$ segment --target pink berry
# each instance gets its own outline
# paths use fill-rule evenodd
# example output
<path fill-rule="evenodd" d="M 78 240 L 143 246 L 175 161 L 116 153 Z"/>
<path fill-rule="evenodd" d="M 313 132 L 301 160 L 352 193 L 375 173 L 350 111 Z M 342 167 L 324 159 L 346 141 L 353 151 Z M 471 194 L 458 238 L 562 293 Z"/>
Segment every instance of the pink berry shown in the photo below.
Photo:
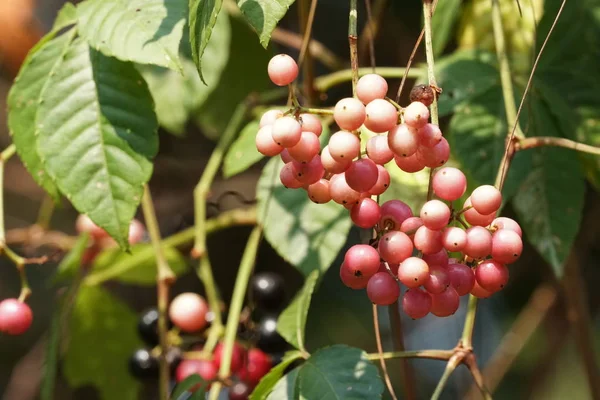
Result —
<path fill-rule="evenodd" d="M 343 284 L 348 287 L 355 290 L 363 289 L 367 287 L 368 282 L 369 278 L 366 277 L 361 274 L 355 275 L 353 271 L 347 268 L 345 264 L 343 263 L 340 268 L 340 278 Z"/>
<path fill-rule="evenodd" d="M 494 293 L 504 288 L 508 281 L 509 277 L 509 270 L 505 265 L 493 260 L 485 260 L 478 265 L 475 270 L 475 276 L 478 284 L 484 289 L 489 292 Z"/>
<path fill-rule="evenodd" d="M 465 247 L 467 243 L 467 236 L 466 231 L 462 229 L 457 227 L 448 227 L 443 231 L 442 238 L 442 242 L 445 249 L 452 252 L 458 252 L 462 251 Z"/>
<path fill-rule="evenodd" d="M 431 295 L 423 290 L 418 288 L 414 288 L 406 291 L 403 297 L 402 306 L 403 306 L 403 310 L 407 315 L 413 319 L 419 319 L 425 317 L 429 313 L 431 309 L 432 303 Z"/>
<path fill-rule="evenodd" d="M 138 219 L 133 219 L 130 224 L 128 237 L 128 241 L 130 245 L 136 244 L 142 241 L 143 238 L 146 231 L 144 226 Z"/>
<path fill-rule="evenodd" d="M 398 278 L 404 285 L 410 288 L 416 288 L 426 283 L 429 279 L 430 270 L 428 264 L 420 258 L 416 257 L 408 257 L 400 263 L 398 270 Z"/>
<path fill-rule="evenodd" d="M 475 282 L 475 276 L 473 270 L 465 264 L 457 263 L 450 263 L 447 268 L 447 273 L 449 277 L 451 286 L 456 290 L 459 296 L 463 296 L 471 292 L 474 286 Z"/>
<path fill-rule="evenodd" d="M 93 240 L 99 241 L 109 237 L 105 230 L 96 225 L 88 216 L 84 214 L 80 214 L 76 221 L 76 228 L 77 232 L 82 233 L 87 232 Z"/>
<path fill-rule="evenodd" d="M 501 263 L 510 264 L 516 261 L 520 256 L 522 252 L 523 246 L 522 240 L 518 233 L 508 229 L 500 229 L 493 234 L 492 241 L 492 249 L 491 254 L 493 259 Z"/>
<path fill-rule="evenodd" d="M 495 213 L 487 215 L 483 215 L 478 212 L 473 208 L 469 208 L 468 210 L 463 213 L 465 219 L 469 224 L 477 226 L 487 226 L 492 223 L 495 217 Z M 471 203 L 471 199 L 470 197 L 466 199 L 463 207 L 465 208 L 472 207 Z"/>
<path fill-rule="evenodd" d="M 320 143 L 319 139 L 315 133 L 306 131 L 302 132 L 300 141 L 295 145 L 289 148 L 288 149 L 289 154 L 294 160 L 302 162 L 307 162 L 311 160 L 319 153 L 320 149 Z"/>
<path fill-rule="evenodd" d="M 386 272 L 378 272 L 369 279 L 367 286 L 367 294 L 371 302 L 378 305 L 389 305 L 395 302 L 400 297 L 400 289 L 395 279 Z"/>
<path fill-rule="evenodd" d="M 398 167 L 403 171 L 409 173 L 415 173 L 420 171 L 425 168 L 425 164 L 418 158 L 416 153 L 408 157 L 404 157 L 394 156 L 394 160 Z"/>
<path fill-rule="evenodd" d="M 268 64 L 268 73 L 269 77 L 273 83 L 279 86 L 286 86 L 292 83 L 297 78 L 299 70 L 295 60 L 286 54 L 280 54 L 273 57 Z"/>
<path fill-rule="evenodd" d="M 399 230 L 403 222 L 408 218 L 414 216 L 409 206 L 405 203 L 399 200 L 389 200 L 382 204 L 381 211 L 382 216 L 379 225 L 380 229 Z"/>
<path fill-rule="evenodd" d="M 438 252 L 430 254 L 424 254 L 422 258 L 426 262 L 431 266 L 432 265 L 437 265 L 442 267 L 446 267 L 448 265 L 449 261 L 448 253 L 443 249 Z"/>
<path fill-rule="evenodd" d="M 377 164 L 382 165 L 386 164 L 391 161 L 394 157 L 394 155 L 388 144 L 388 137 L 381 135 L 377 135 L 370 138 L 367 142 L 366 146 L 366 150 L 367 156 Z"/>
<path fill-rule="evenodd" d="M 429 279 L 422 285 L 429 293 L 434 294 L 438 294 L 443 292 L 450 284 L 450 279 L 446 268 L 438 265 L 429 264 Z"/>
<path fill-rule="evenodd" d="M 432 302 L 431 313 L 439 317 L 447 317 L 454 314 L 458 310 L 460 303 L 460 298 L 456 290 L 452 287 L 448 287 L 445 291 L 439 294 L 431 294 Z"/>
<path fill-rule="evenodd" d="M 294 118 L 287 115 L 276 120 L 272 127 L 272 132 L 273 140 L 279 145 L 286 148 L 294 147 L 300 140 L 302 135 L 301 124 Z"/>
<path fill-rule="evenodd" d="M 283 166 L 280 172 L 280 180 L 284 187 L 291 189 L 295 189 L 299 188 L 304 185 L 296 179 L 296 172 L 293 165 L 293 162 L 289 162 Z"/>
<path fill-rule="evenodd" d="M 420 217 L 424 225 L 430 229 L 435 230 L 440 230 L 445 227 L 446 227 L 449 221 L 451 213 L 449 208 L 446 204 L 441 201 L 437 200 L 430 200 L 423 205 L 420 213 Z"/>
<path fill-rule="evenodd" d="M 329 151 L 329 146 L 325 146 L 321 153 L 321 158 L 323 166 L 327 172 L 334 174 L 338 174 L 343 172 L 347 170 L 352 163 L 352 159 L 342 159 L 342 161 L 338 161 L 332 157 Z"/>
<path fill-rule="evenodd" d="M 345 131 L 338 131 L 331 136 L 328 146 L 331 157 L 338 162 L 346 161 L 350 161 L 359 156 L 360 150 L 360 139 L 352 133 Z"/>
<path fill-rule="evenodd" d="M 466 230 L 467 238 L 467 243 L 463 250 L 464 254 L 472 258 L 476 259 L 485 257 L 491 254 L 492 248 L 492 236 L 488 230 L 479 226 L 474 226 Z"/>
<path fill-rule="evenodd" d="M 367 158 L 362 158 L 353 162 L 345 172 L 346 181 L 351 188 L 359 192 L 367 192 L 377 183 L 378 175 L 378 169 L 376 164 L 371 160 Z"/>
<path fill-rule="evenodd" d="M 334 109 L 334 118 L 338 126 L 343 130 L 352 131 L 359 129 L 365 121 L 366 114 L 365 107 L 357 98 L 344 98 L 337 103 Z"/>
<path fill-rule="evenodd" d="M 414 238 L 414 246 L 424 254 L 431 254 L 436 253 L 443 249 L 442 240 L 442 232 L 435 230 L 431 230 L 425 226 L 421 226 L 415 233 Z"/>
<path fill-rule="evenodd" d="M 408 125 L 416 129 L 418 129 L 426 125 L 429 119 L 430 114 L 428 109 L 423 103 L 417 102 L 413 102 L 404 109 L 404 122 Z"/>
<path fill-rule="evenodd" d="M 499 217 L 495 219 L 490 225 L 498 230 L 503 229 L 511 230 L 517 233 L 522 238 L 522 231 L 520 225 L 514 220 L 510 218 L 504 217 Z"/>
<path fill-rule="evenodd" d="M 294 161 L 292 163 L 292 168 L 295 174 L 295 177 L 303 186 L 312 184 L 320 180 L 324 175 L 324 169 L 319 155 L 315 155 L 309 162 L 305 163 Z"/>
<path fill-rule="evenodd" d="M 386 132 L 395 127 L 398 121 L 398 116 L 396 108 L 392 104 L 385 100 L 381 99 L 376 99 L 367 104 L 366 109 L 366 118 L 364 122 L 365 127 L 371 131 L 377 133 L 381 133 Z"/>
<path fill-rule="evenodd" d="M 408 157 L 416 153 L 418 146 L 416 131 L 405 124 L 400 124 L 391 129 L 388 134 L 388 145 L 392 152 L 399 157 Z"/>
<path fill-rule="evenodd" d="M 430 124 L 428 123 L 422 127 L 417 130 L 417 135 L 418 141 L 421 146 L 431 148 L 438 144 L 441 140 L 443 135 L 438 125 Z"/>
<path fill-rule="evenodd" d="M 380 238 L 378 250 L 381 257 L 390 264 L 398 264 L 411 256 L 413 249 L 413 245 L 411 240 L 405 233 L 398 231 L 390 231 Z"/>
<path fill-rule="evenodd" d="M 330 183 L 330 194 L 333 201 L 339 204 L 344 205 L 351 205 L 358 204 L 358 200 L 361 198 L 361 194 L 350 187 L 347 183 L 344 172 L 341 174 L 335 175 L 331 178 Z"/>
<path fill-rule="evenodd" d="M 273 125 L 277 119 L 283 116 L 283 112 L 281 110 L 273 109 L 265 112 L 262 116 L 259 123 L 259 128 L 262 128 L 268 125 Z"/>
<path fill-rule="evenodd" d="M 307 192 L 310 199 L 314 202 L 318 204 L 323 204 L 328 202 L 331 200 L 330 191 L 330 182 L 324 179 L 320 179 L 320 180 L 308 186 Z"/>
<path fill-rule="evenodd" d="M 387 82 L 384 78 L 379 75 L 375 74 L 367 74 L 360 78 L 357 84 L 356 90 L 358 99 L 364 104 L 368 104 L 376 99 L 384 99 L 386 95 L 388 90 L 388 86 Z"/>
<path fill-rule="evenodd" d="M 244 365 L 245 361 L 246 355 L 245 349 L 238 343 L 234 342 L 233 352 L 231 358 L 230 369 L 231 373 L 235 373 L 241 370 Z M 218 343 L 214 349 L 213 357 L 215 365 L 219 369 L 222 361 L 223 347 L 223 343 Z"/>
<path fill-rule="evenodd" d="M 402 223 L 399 230 L 405 233 L 410 236 L 409 237 L 413 238 L 415 233 L 417 229 L 423 226 L 423 221 L 418 217 L 410 217 L 405 220 Z"/>
<path fill-rule="evenodd" d="M 271 157 L 280 154 L 284 149 L 281 145 L 277 144 L 273 138 L 272 131 L 272 125 L 267 125 L 259 129 L 255 139 L 256 149 L 262 154 Z"/>
<path fill-rule="evenodd" d="M 252 386 L 257 385 L 264 376 L 270 371 L 273 366 L 273 362 L 270 356 L 259 349 L 253 348 L 248 351 L 247 356 L 247 362 L 245 368 L 242 369 L 239 374 L 239 378 L 243 381 L 248 383 Z"/>
<path fill-rule="evenodd" d="M 499 190 L 493 186 L 489 185 L 484 185 L 475 189 L 470 196 L 472 205 L 475 210 L 479 213 L 484 215 L 488 215 L 494 213 L 499 210 L 502 202 L 502 196 Z"/>
<path fill-rule="evenodd" d="M 323 129 L 322 124 L 319 118 L 311 114 L 304 113 L 300 115 L 301 125 L 303 131 L 313 132 L 319 138 Z"/>
<path fill-rule="evenodd" d="M 280 154 L 282 161 L 286 164 L 291 162 L 295 160 L 289 155 L 288 149 L 283 149 L 281 153 Z"/>
<path fill-rule="evenodd" d="M 377 165 L 378 175 L 377 180 L 374 186 L 368 191 L 369 195 L 375 195 L 375 196 L 383 194 L 388 188 L 390 184 L 391 179 L 389 173 L 386 168 L 381 165 Z"/>
<path fill-rule="evenodd" d="M 369 198 L 364 198 L 359 200 L 358 204 L 354 205 L 351 210 L 351 218 L 354 223 L 358 226 L 365 229 L 373 228 L 377 223 L 381 216 L 381 212 L 380 207 L 377 202 Z"/>
<path fill-rule="evenodd" d="M 431 148 L 423 147 L 419 147 L 416 154 L 417 158 L 428 167 L 432 168 L 436 168 L 441 166 L 445 164 L 448 160 L 450 155 L 450 147 L 446 139 L 442 137 L 442 138 L 438 144 Z"/>
<path fill-rule="evenodd" d="M 183 293 L 174 298 L 169 307 L 169 317 L 174 324 L 180 329 L 185 332 L 197 332 L 207 325 L 206 315 L 208 311 L 208 306 L 203 297 L 195 293 L 187 292 L 188 293 Z"/>
<path fill-rule="evenodd" d="M 482 288 L 476 280 L 472 289 L 470 293 L 474 296 L 481 299 L 490 297 L 493 293 Z"/>
<path fill-rule="evenodd" d="M 33 318 L 33 314 L 30 307 L 25 303 L 13 298 L 9 298 L 0 302 L 0 332 L 10 335 L 20 335 L 26 332 L 31 326 Z"/>
<path fill-rule="evenodd" d="M 175 378 L 178 383 L 190 376 L 197 374 L 204 380 L 209 382 L 214 380 L 217 378 L 218 368 L 212 361 L 195 359 L 185 359 L 179 364 L 175 372 Z M 196 390 L 200 387 L 195 387 L 194 390 Z"/>
<path fill-rule="evenodd" d="M 467 186 L 467 181 L 465 175 L 459 169 L 450 167 L 444 167 L 435 173 L 432 184 L 435 195 L 444 200 L 449 201 L 453 201 L 457 200 L 465 193 Z"/>

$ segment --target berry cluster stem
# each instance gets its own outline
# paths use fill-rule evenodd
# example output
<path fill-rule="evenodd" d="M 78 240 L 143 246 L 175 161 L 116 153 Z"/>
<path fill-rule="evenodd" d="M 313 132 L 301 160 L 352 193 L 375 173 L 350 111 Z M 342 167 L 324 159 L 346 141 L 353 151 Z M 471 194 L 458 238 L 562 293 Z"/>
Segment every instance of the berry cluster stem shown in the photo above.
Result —
<path fill-rule="evenodd" d="M 217 400 L 221 387 L 221 381 L 229 377 L 230 373 L 231 360 L 234 345 L 247 288 L 255 263 L 259 245 L 262 237 L 262 227 L 256 226 L 251 233 L 247 242 L 240 264 L 231 300 L 230 305 L 223 343 L 223 351 L 219 374 L 220 381 L 213 383 L 209 395 L 209 400 Z"/>
<path fill-rule="evenodd" d="M 160 352 L 159 361 L 159 398 L 162 400 L 168 400 L 169 394 L 169 366 L 166 357 L 168 347 L 167 332 L 167 311 L 169 299 L 169 287 L 175 281 L 175 276 L 166 259 L 161 241 L 161 236 L 157 219 L 149 187 L 145 185 L 142 201 L 142 208 L 145 220 L 157 262 L 157 296 L 158 302 L 157 306 L 159 314 L 158 324 Z"/>
<path fill-rule="evenodd" d="M 358 17 L 357 6 L 357 0 L 350 0 L 349 25 L 348 32 L 348 36 L 350 51 L 350 55 L 352 74 L 352 86 L 353 96 L 356 97 L 356 89 L 359 77 L 358 45 L 358 36 L 357 21 Z"/>
<path fill-rule="evenodd" d="M 315 77 L 314 70 L 314 66 L 312 54 L 310 47 L 312 29 L 318 0 L 310 0 L 310 6 L 309 4 L 309 0 L 300 0 L 298 3 L 298 13 L 300 29 L 302 36 L 302 44 L 299 59 L 299 66 L 303 66 L 303 74 L 304 92 L 310 104 L 314 103 L 316 95 L 314 87 L 314 81 Z"/>

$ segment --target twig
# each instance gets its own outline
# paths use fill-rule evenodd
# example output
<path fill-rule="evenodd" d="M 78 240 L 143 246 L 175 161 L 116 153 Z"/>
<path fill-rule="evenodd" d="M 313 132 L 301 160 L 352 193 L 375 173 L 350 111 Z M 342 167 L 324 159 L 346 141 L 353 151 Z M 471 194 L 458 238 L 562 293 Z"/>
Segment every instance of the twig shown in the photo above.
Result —
<path fill-rule="evenodd" d="M 320 92 L 326 92 L 333 87 L 352 80 L 353 72 L 351 69 L 346 69 L 318 77 L 315 81 L 315 88 Z M 377 67 L 377 73 L 385 78 L 401 78 L 406 72 L 406 68 L 392 67 Z M 358 68 L 358 77 L 372 73 L 372 70 L 369 66 L 368 68 Z M 421 70 L 413 68 L 408 72 L 408 76 L 412 78 L 418 77 L 422 72 Z"/>
<path fill-rule="evenodd" d="M 456 354 L 455 354 L 449 359 L 443 374 L 438 383 L 433 394 L 432 395 L 431 400 L 438 400 L 440 397 L 451 375 L 460 363 L 462 359 Z"/>
<path fill-rule="evenodd" d="M 394 348 L 397 353 L 406 353 L 404 343 L 403 331 L 402 327 L 399 302 L 397 301 L 388 306 L 388 314 L 390 322 Z M 415 374 L 408 360 L 402 359 L 401 362 L 402 384 L 404 393 L 406 399 L 416 399 L 415 378 Z"/>
<path fill-rule="evenodd" d="M 53 199 L 47 194 L 46 194 L 43 199 L 39 209 L 36 223 L 42 230 L 46 230 L 49 228 L 51 220 L 55 207 L 55 203 Z"/>
<path fill-rule="evenodd" d="M 316 92 L 314 88 L 314 67 L 312 59 L 312 54 L 309 47 L 316 9 L 317 4 L 317 0 L 311 0 L 309 11 L 307 5 L 308 0 L 300 0 L 298 3 L 301 32 L 303 34 L 302 45 L 298 63 L 299 67 L 303 66 L 304 86 L 304 94 L 309 100 L 310 104 L 314 103 Z"/>
<path fill-rule="evenodd" d="M 159 318 L 158 321 L 159 343 L 161 351 L 159 358 L 159 398 L 162 400 L 168 400 L 169 394 L 169 366 L 166 357 L 168 347 L 167 334 L 167 312 L 169 297 L 169 287 L 175 281 L 175 276 L 166 259 L 161 241 L 161 236 L 151 195 L 148 185 L 145 185 L 142 201 L 142 208 L 146 225 L 148 230 L 157 262 L 157 293 Z"/>
<path fill-rule="evenodd" d="M 348 37 L 350 50 L 350 54 L 352 75 L 352 86 L 353 96 L 356 97 L 356 88 L 359 77 L 359 71 L 358 50 L 357 45 L 358 39 L 357 20 L 358 16 L 357 9 L 357 0 L 350 0 L 349 24 L 348 33 Z"/>
<path fill-rule="evenodd" d="M 383 349 L 378 318 L 378 309 L 376 304 L 372 304 L 373 317 L 373 321 L 377 347 L 380 364 L 384 377 L 385 382 L 389 392 L 393 400 L 398 400 L 394 390 L 393 385 L 392 385 L 383 354 Z"/>
<path fill-rule="evenodd" d="M 463 332 L 461 338 L 461 346 L 467 349 L 472 349 L 472 336 L 473 334 L 478 298 L 472 295 L 469 295 L 467 310 Z"/>
<path fill-rule="evenodd" d="M 569 139 L 557 137 L 530 137 L 519 140 L 515 145 L 515 150 L 518 151 L 540 147 L 545 146 L 561 147 L 571 149 L 577 151 L 596 155 L 600 155 L 600 148 L 593 146 L 573 141 Z"/>
<path fill-rule="evenodd" d="M 330 50 L 320 42 L 314 39 L 311 39 L 308 46 L 312 55 L 325 66 L 334 71 L 347 67 L 347 63 Z M 303 38 L 299 35 L 293 32 L 288 31 L 278 27 L 273 32 L 271 37 L 273 41 L 280 43 L 280 44 L 301 50 L 303 45 Z"/>
<path fill-rule="evenodd" d="M 481 394 L 485 400 L 491 400 L 492 397 L 489 391 L 484 382 L 484 380 L 480 370 L 478 366 L 473 353 L 471 352 L 464 358 L 463 362 L 468 368 L 474 380 L 475 384 L 479 389 Z"/>
<path fill-rule="evenodd" d="M 379 31 L 380 24 L 380 20 L 384 14 L 384 11 L 387 5 L 387 0 L 375 0 L 373 6 L 371 6 L 371 0 L 365 0 L 365 6 L 368 18 L 368 22 L 363 29 L 360 35 L 361 39 L 358 44 L 359 46 L 359 57 L 361 57 L 368 49 L 371 54 L 372 61 L 374 59 L 374 42 Z M 371 65 L 376 65 L 373 61 Z"/>
<path fill-rule="evenodd" d="M 385 352 L 381 354 L 377 353 L 372 354 L 368 354 L 367 358 L 372 361 L 376 361 L 381 358 L 386 359 L 421 358 L 430 359 L 445 361 L 449 360 L 454 354 L 454 350 L 420 350 L 418 351 L 407 351 L 389 352 Z"/>
<path fill-rule="evenodd" d="M 368 43 L 370 64 L 374 74 L 376 71 L 376 61 L 375 57 L 374 36 L 372 35 L 362 37 L 364 41 L 359 43 L 359 53 L 360 55 L 362 50 L 360 45 L 365 41 Z M 371 7 L 371 0 L 364 0 L 367 16 L 367 23 L 364 28 L 362 34 L 369 32 L 375 29 L 374 26 L 378 23 L 375 20 L 374 22 Z"/>
<path fill-rule="evenodd" d="M 400 102 L 401 95 L 405 84 L 408 77 L 410 77 L 409 73 L 417 51 L 425 34 L 425 29 L 423 28 L 414 46 L 408 61 L 407 66 L 401 80 L 397 93 L 396 98 L 396 102 Z"/>
<path fill-rule="evenodd" d="M 223 351 L 219 373 L 219 378 L 223 380 L 229 377 L 234 344 L 239 324 L 240 316 L 249 280 L 256 261 L 256 256 L 262 235 L 262 227 L 256 226 L 251 233 L 244 251 L 238 272 L 231 300 L 223 344 Z M 217 400 L 221 387 L 221 382 L 215 382 L 212 387 L 209 394 L 209 400 Z"/>

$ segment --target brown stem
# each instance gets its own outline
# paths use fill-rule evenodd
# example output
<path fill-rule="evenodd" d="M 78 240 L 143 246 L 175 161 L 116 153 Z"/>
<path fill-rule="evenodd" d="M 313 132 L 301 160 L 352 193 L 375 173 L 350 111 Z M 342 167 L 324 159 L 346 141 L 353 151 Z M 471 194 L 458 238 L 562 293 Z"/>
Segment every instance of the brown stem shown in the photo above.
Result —
<path fill-rule="evenodd" d="M 393 339 L 394 348 L 396 352 L 404 352 L 405 349 L 402 326 L 400 313 L 399 302 L 397 301 L 388 306 L 388 311 Z M 409 400 L 416 399 L 415 376 L 413 369 L 408 360 L 402 359 L 401 363 L 402 383 L 404 394 L 404 398 Z"/>
<path fill-rule="evenodd" d="M 429 350 L 408 351 L 392 352 L 385 352 L 381 354 L 378 353 L 374 354 L 368 354 L 367 357 L 370 361 L 379 360 L 380 358 L 387 359 L 419 358 L 420 358 L 444 361 L 448 361 L 456 352 L 453 350 L 439 350 L 431 349 Z"/>
<path fill-rule="evenodd" d="M 356 87 L 358 82 L 359 76 L 359 68 L 358 53 L 357 44 L 358 40 L 357 21 L 358 16 L 357 13 L 357 0 L 350 0 L 349 26 L 348 31 L 348 37 L 350 50 L 350 54 L 352 75 L 352 86 L 353 96 L 356 97 Z"/>
<path fill-rule="evenodd" d="M 600 148 L 593 146 L 573 141 L 569 139 L 557 137 L 530 137 L 519 140 L 516 146 L 517 151 L 535 148 L 544 146 L 561 147 L 571 149 L 577 151 L 596 155 L 600 155 Z"/>
<path fill-rule="evenodd" d="M 301 33 L 303 36 L 301 49 L 299 59 L 299 66 L 303 66 L 303 73 L 304 95 L 309 99 L 309 104 L 313 104 L 317 94 L 314 85 L 314 81 L 315 77 L 314 72 L 314 65 L 311 50 L 309 46 L 316 8 L 317 4 L 317 0 L 311 0 L 309 7 L 308 0 L 301 0 L 298 2 L 299 16 L 299 22 Z"/>
<path fill-rule="evenodd" d="M 474 354 L 471 352 L 464 358 L 463 362 L 468 368 L 472 376 L 476 386 L 478 387 L 482 395 L 485 400 L 491 400 L 492 397 L 484 382 L 484 380 L 480 370 L 477 364 Z"/>
<path fill-rule="evenodd" d="M 366 35 L 367 31 L 369 33 L 375 30 L 377 25 L 379 21 L 375 21 L 373 18 L 373 15 L 371 7 L 371 0 L 365 0 L 365 7 L 367 15 L 367 23 L 364 28 L 361 34 L 361 42 L 359 42 L 359 55 L 362 56 L 364 49 L 364 43 L 368 44 L 370 63 L 374 74 L 376 71 L 376 63 L 375 54 L 374 39 L 374 35 Z M 385 3 L 386 0 L 378 1 Z"/>
<path fill-rule="evenodd" d="M 378 318 L 378 310 L 377 305 L 373 304 L 372 306 L 373 314 L 373 321 L 377 347 L 380 364 L 384 377 L 385 382 L 389 392 L 393 400 L 398 400 L 392 385 L 383 354 L 383 349 Z"/>

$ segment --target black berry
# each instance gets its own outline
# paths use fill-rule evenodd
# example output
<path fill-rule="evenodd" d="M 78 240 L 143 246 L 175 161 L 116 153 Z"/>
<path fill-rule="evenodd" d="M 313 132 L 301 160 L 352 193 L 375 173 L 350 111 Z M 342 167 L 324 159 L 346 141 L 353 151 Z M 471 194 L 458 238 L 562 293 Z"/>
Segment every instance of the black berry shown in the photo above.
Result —
<path fill-rule="evenodd" d="M 158 375 L 158 367 L 159 369 L 158 360 L 146 349 L 138 349 L 132 356 L 129 361 L 129 370 L 132 376 L 139 379 L 156 378 Z"/>
<path fill-rule="evenodd" d="M 251 285 L 251 289 L 252 299 L 257 307 L 265 310 L 274 311 L 281 309 L 284 301 L 285 295 L 283 278 L 279 275 L 271 272 L 262 272 L 264 273 L 259 273 L 254 276 Z"/>
<path fill-rule="evenodd" d="M 142 314 L 138 323 L 138 333 L 141 339 L 147 344 L 151 346 L 157 345 L 159 341 L 158 332 L 158 321 L 159 315 L 158 310 L 153 308 L 146 311 Z"/>
<path fill-rule="evenodd" d="M 265 352 L 270 354 L 285 351 L 288 346 L 286 341 L 281 337 L 277 331 L 277 316 L 270 315 L 261 319 L 258 325 L 258 334 L 257 347 Z"/>

